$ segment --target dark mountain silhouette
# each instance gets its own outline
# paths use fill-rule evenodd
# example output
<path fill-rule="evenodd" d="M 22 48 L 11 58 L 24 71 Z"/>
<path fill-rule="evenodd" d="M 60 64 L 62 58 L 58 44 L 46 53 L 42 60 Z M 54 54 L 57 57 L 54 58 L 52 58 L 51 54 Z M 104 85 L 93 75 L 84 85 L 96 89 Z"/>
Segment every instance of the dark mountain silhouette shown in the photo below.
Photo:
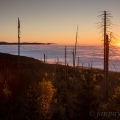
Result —
<path fill-rule="evenodd" d="M 56 44 L 54 43 L 43 43 L 31 42 L 23 42 L 19 44 L 24 45 L 45 45 Z M 18 45 L 18 43 L 16 42 L 12 43 L 6 42 L 2 41 L 4 42 L 0 42 L 0 45 Z"/>

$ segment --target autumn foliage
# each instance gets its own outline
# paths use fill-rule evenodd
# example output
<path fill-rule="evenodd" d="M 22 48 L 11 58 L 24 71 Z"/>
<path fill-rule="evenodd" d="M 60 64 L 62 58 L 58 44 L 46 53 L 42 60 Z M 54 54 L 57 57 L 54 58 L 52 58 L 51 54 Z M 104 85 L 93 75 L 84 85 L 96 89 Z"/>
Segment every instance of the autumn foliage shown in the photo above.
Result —
<path fill-rule="evenodd" d="M 3 58 L 0 62 L 0 120 L 58 120 L 76 120 L 80 119 L 84 120 L 95 119 L 96 113 L 99 111 L 120 111 L 120 74 L 116 72 L 109 72 L 109 103 L 106 104 L 104 101 L 104 83 L 103 79 L 104 75 L 102 70 L 88 68 L 86 69 L 82 68 L 78 68 L 74 69 L 73 67 L 56 64 L 45 64 L 37 60 L 31 58 L 23 57 L 21 56 L 20 72 L 18 68 L 17 56 L 5 54 L 0 54 Z M 111 119 L 120 119 L 116 116 L 112 116 Z M 99 119 L 105 119 L 105 116 L 100 116 Z M 93 110 L 94 115 L 89 113 Z"/>

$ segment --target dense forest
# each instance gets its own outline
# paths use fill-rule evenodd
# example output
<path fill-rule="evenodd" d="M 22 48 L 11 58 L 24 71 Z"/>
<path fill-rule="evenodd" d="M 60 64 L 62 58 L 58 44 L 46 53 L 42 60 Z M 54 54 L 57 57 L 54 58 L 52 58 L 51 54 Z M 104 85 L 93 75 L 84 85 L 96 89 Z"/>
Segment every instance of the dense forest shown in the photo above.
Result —
<path fill-rule="evenodd" d="M 0 53 L 0 120 L 81 120 L 104 119 L 108 118 L 112 120 L 119 120 L 120 114 L 119 115 L 120 109 L 120 72 L 115 72 L 109 71 L 109 100 L 107 104 L 104 100 L 104 77 L 103 70 L 97 69 L 90 67 L 91 68 L 78 67 L 74 68 L 70 66 L 60 65 L 59 63 L 51 64 L 44 63 L 36 59 L 23 56 L 20 56 L 20 65 L 18 62 L 18 55 L 12 55 L 8 54 Z"/>

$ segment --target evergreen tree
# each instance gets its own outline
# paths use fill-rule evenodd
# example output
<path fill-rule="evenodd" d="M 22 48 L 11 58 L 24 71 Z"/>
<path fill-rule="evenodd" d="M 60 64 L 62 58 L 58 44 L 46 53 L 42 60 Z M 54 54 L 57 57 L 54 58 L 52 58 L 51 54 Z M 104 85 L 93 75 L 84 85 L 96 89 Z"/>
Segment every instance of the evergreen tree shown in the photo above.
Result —
<path fill-rule="evenodd" d="M 39 105 L 39 97 L 38 88 L 36 83 L 32 83 L 34 84 L 30 84 L 28 89 L 26 90 L 24 100 L 23 98 L 22 112 L 21 110 L 22 115 L 21 115 L 23 120 L 39 120 L 40 111 L 38 110 L 40 110 Z"/>
<path fill-rule="evenodd" d="M 75 119 L 85 119 L 83 120 L 87 119 L 85 120 L 89 119 L 93 119 L 96 117 L 92 114 L 91 116 L 91 112 L 92 110 L 95 114 L 97 112 L 99 105 L 99 101 L 97 96 L 96 95 L 94 89 L 95 91 L 95 84 L 94 75 L 91 73 L 86 72 L 86 73 L 82 75 L 81 79 L 81 83 L 79 85 L 76 90 L 77 90 L 76 93 L 76 99 L 74 104 L 75 106 L 74 110 L 75 114 Z"/>

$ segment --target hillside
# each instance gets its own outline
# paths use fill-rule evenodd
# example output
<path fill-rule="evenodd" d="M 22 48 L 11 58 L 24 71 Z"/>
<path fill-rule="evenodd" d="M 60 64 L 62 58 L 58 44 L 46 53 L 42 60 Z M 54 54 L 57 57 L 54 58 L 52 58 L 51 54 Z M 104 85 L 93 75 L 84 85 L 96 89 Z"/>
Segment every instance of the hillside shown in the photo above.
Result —
<path fill-rule="evenodd" d="M 20 64 L 18 64 L 18 55 L 13 55 L 2 53 L 0 53 L 0 107 L 0 120 L 8 119 L 10 120 L 15 119 L 19 120 L 30 119 L 38 120 L 36 119 L 59 120 L 64 120 L 62 119 L 70 120 L 81 119 L 85 120 L 90 119 L 95 119 L 96 115 L 98 111 L 120 111 L 119 103 L 117 102 L 120 98 L 120 73 L 114 72 L 109 72 L 109 103 L 106 105 L 104 102 L 104 83 L 103 79 L 104 75 L 102 70 L 94 69 L 90 68 L 86 69 L 82 68 L 83 67 L 74 69 L 73 67 L 56 64 L 45 64 L 41 61 L 31 58 L 23 56 L 20 56 Z M 103 119 L 107 116 L 100 116 L 99 115 L 100 119 Z M 91 110 L 94 111 L 94 115 L 90 115 Z M 116 117 L 117 120 L 117 116 Z"/>

